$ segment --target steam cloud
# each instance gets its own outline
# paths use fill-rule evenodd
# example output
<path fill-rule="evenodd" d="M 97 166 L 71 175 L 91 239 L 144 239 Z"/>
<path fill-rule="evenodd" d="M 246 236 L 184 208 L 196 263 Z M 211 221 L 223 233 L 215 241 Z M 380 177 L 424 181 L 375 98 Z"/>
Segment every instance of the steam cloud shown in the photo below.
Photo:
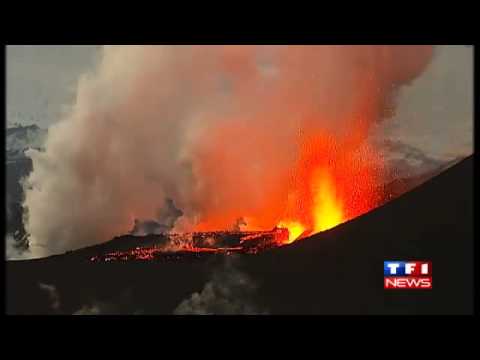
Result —
<path fill-rule="evenodd" d="M 206 222 L 221 228 L 229 228 L 241 217 L 252 228 L 272 228 L 279 219 L 288 193 L 288 179 L 298 155 L 302 137 L 327 130 L 341 139 L 354 128 L 360 129 L 358 142 L 364 141 L 370 124 L 394 114 L 394 96 L 399 86 L 410 82 L 424 70 L 431 60 L 433 50 L 432 46 L 105 46 L 95 73 L 85 74 L 79 81 L 75 106 L 67 117 L 50 128 L 44 152 L 28 150 L 34 169 L 25 185 L 26 231 L 31 234 L 30 244 L 49 253 L 56 253 L 106 241 L 117 235 L 128 233 L 134 226 L 135 219 L 163 222 L 160 214 L 165 213 L 165 200 L 169 199 L 184 213 L 175 224 L 176 230 L 184 231 Z M 264 211 L 267 203 L 273 206 L 274 211 Z"/>

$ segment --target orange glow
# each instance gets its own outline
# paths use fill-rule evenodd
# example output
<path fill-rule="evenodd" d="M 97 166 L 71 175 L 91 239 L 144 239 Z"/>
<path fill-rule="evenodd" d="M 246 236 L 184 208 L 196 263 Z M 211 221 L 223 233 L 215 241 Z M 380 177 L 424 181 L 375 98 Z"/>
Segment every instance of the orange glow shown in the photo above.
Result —
<path fill-rule="evenodd" d="M 344 219 L 342 204 L 340 200 L 336 198 L 336 194 L 335 185 L 328 171 L 329 170 L 321 169 L 314 175 L 313 185 L 314 203 L 313 207 L 314 229 L 315 232 L 325 231 L 341 223 Z"/>
<path fill-rule="evenodd" d="M 211 196 L 198 199 L 198 204 L 205 204 L 205 211 L 194 227 L 192 231 L 220 231 L 231 228 L 237 218 L 243 217 L 247 223 L 241 228 L 245 231 L 268 231 L 275 227 L 289 229 L 288 239 L 283 240 L 281 244 L 288 244 L 314 233 L 325 231 L 373 209 L 378 203 L 378 186 L 382 160 L 377 151 L 365 141 L 367 137 L 369 125 L 367 119 L 370 115 L 349 122 L 351 126 L 342 133 L 334 133 L 333 130 L 317 129 L 315 133 L 306 134 L 299 130 L 296 146 L 290 146 L 293 152 L 287 163 L 293 162 L 293 166 L 286 167 L 282 157 L 274 153 L 270 137 L 266 136 L 258 138 L 251 134 L 252 129 L 248 126 L 231 128 L 227 126 L 219 128 L 209 134 L 212 141 L 203 145 L 202 152 L 210 156 L 203 156 L 196 171 L 202 174 L 207 174 L 216 182 L 200 184 L 206 189 L 215 189 Z M 236 142 L 234 148 L 258 148 L 266 155 L 256 162 L 246 161 L 235 151 L 229 152 L 232 147 L 227 141 L 234 138 Z M 228 171 L 221 164 L 239 164 L 235 172 Z M 269 171 L 283 167 L 285 172 Z M 239 175 L 242 179 L 242 187 L 238 187 Z M 221 187 L 216 186 L 218 182 L 222 183 Z M 216 151 L 219 147 L 223 151 Z"/>
<path fill-rule="evenodd" d="M 358 134 L 354 134 L 349 138 L 341 142 L 332 136 L 324 135 L 319 135 L 312 137 L 303 144 L 303 149 L 296 167 L 293 171 L 288 202 L 284 217 L 277 226 L 289 230 L 289 244 L 299 239 L 303 236 L 327 230 L 362 214 L 374 208 L 377 204 L 378 196 L 377 186 L 379 173 L 377 165 L 381 164 L 380 159 L 373 149 L 364 144 L 358 144 Z"/>
<path fill-rule="evenodd" d="M 292 221 L 291 222 L 285 221 L 283 221 L 278 224 L 279 229 L 280 228 L 287 229 L 289 232 L 288 241 L 286 241 L 286 244 L 289 244 L 293 242 L 299 238 L 305 231 L 304 227 L 301 223 Z"/>

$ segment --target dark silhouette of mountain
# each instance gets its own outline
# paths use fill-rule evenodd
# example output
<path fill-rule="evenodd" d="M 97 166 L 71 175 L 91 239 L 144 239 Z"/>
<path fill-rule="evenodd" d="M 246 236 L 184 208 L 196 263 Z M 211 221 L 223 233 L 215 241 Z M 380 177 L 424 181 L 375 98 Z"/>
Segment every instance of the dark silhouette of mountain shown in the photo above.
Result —
<path fill-rule="evenodd" d="M 260 288 L 261 296 L 273 313 L 410 314 L 473 314 L 473 155 L 419 187 L 380 208 L 335 228 L 273 252 L 263 253 L 244 262 L 252 276 L 263 284 Z M 433 291 L 384 291 L 383 286 L 383 274 L 381 268 L 383 260 L 432 260 L 433 276 Z"/>
<path fill-rule="evenodd" d="M 34 125 L 22 126 L 20 125 L 6 129 L 6 149 L 7 161 L 13 161 L 13 160 L 25 158 L 24 151 L 29 148 L 42 149 L 46 137 L 47 131 L 38 127 L 37 125 L 33 124 Z"/>
<path fill-rule="evenodd" d="M 381 200 L 382 204 L 386 203 L 419 186 L 430 179 L 438 175 L 462 160 L 458 158 L 452 159 L 454 160 L 436 164 L 431 170 L 422 172 L 418 174 L 409 176 L 397 177 L 393 180 L 381 186 L 380 193 L 384 196 Z M 410 172 L 406 166 L 404 166 L 404 173 L 408 174 Z"/>
<path fill-rule="evenodd" d="M 21 124 L 16 124 L 15 126 L 9 127 L 6 130 L 6 137 L 10 136 L 14 134 L 22 134 L 19 136 L 25 138 L 25 131 L 29 130 L 36 131 L 42 130 L 37 126 L 39 125 L 34 124 L 25 126 L 19 125 Z"/>
<path fill-rule="evenodd" d="M 6 201 L 7 214 L 6 233 L 14 234 L 17 231 L 23 232 L 23 227 L 22 218 L 23 210 L 21 204 L 23 200 L 23 190 L 19 180 L 29 175 L 32 170 L 32 160 L 25 155 L 25 151 L 29 148 L 41 149 L 43 145 L 47 131 L 38 127 L 34 123 L 33 125 L 25 126 L 18 125 L 14 127 L 10 127 L 6 129 Z"/>
<path fill-rule="evenodd" d="M 240 255 L 236 266 L 257 284 L 254 300 L 258 306 L 272 314 L 472 314 L 473 307 L 473 155 L 413 190 L 366 214 L 325 232 L 317 234 L 287 246 L 252 255 Z M 87 252 L 104 251 L 114 243 L 42 259 L 7 262 L 7 313 L 72 313 L 95 301 L 115 302 L 126 290 L 130 293 L 131 307 L 118 313 L 133 313 L 139 310 L 147 314 L 171 314 L 181 301 L 202 290 L 214 271 L 221 269 L 225 256 L 209 255 L 197 260 L 186 259 L 167 263 L 145 262 L 91 263 L 85 260 Z M 383 260 L 432 260 L 433 290 L 387 291 L 383 289 Z M 60 308 L 53 307 L 48 293 L 40 288 L 39 283 L 54 285 L 59 296 Z M 117 238 L 114 246 L 122 239 Z"/>
<path fill-rule="evenodd" d="M 20 181 L 23 178 L 29 175 L 32 169 L 32 162 L 30 158 L 23 158 L 8 162 L 6 166 L 6 204 L 7 212 L 6 233 L 13 233 L 18 230 L 23 230 L 23 224 L 22 220 L 23 212 L 22 204 L 23 198 L 23 190 Z"/>

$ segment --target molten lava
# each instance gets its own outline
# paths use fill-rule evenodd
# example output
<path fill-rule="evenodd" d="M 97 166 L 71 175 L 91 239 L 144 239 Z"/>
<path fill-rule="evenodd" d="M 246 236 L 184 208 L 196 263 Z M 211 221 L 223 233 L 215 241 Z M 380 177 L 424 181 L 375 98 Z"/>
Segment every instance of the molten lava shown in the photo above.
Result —
<path fill-rule="evenodd" d="M 283 229 L 287 229 L 289 234 L 288 236 L 288 240 L 284 243 L 289 244 L 293 242 L 297 239 L 305 232 L 305 228 L 301 223 L 293 221 L 281 221 L 278 225 L 278 227 Z"/>
<path fill-rule="evenodd" d="M 290 182 L 286 184 L 284 216 L 268 229 L 252 229 L 259 220 L 250 216 L 243 223 L 249 230 L 215 230 L 221 228 L 215 217 L 208 222 L 200 223 L 198 227 L 208 230 L 197 230 L 192 233 L 172 233 L 160 235 L 153 239 L 154 247 L 147 241 L 148 245 L 125 251 L 116 251 L 93 257 L 91 261 L 126 261 L 137 260 L 176 261 L 180 259 L 202 258 L 209 255 L 238 253 L 252 254 L 285 245 L 317 232 L 325 231 L 362 214 L 374 208 L 378 204 L 379 198 L 378 188 L 381 161 L 374 150 L 366 145 L 359 145 L 354 141 L 340 141 L 330 136 L 315 136 L 303 144 L 297 166 L 292 170 Z M 278 211 L 278 203 L 265 204 L 265 209 L 269 209 L 273 212 Z M 266 218 L 274 215 L 266 213 Z"/>
<path fill-rule="evenodd" d="M 342 134 L 321 130 L 314 134 L 299 133 L 297 151 L 295 155 L 295 165 L 285 175 L 273 179 L 268 172 L 268 164 L 261 168 L 266 171 L 260 172 L 240 159 L 236 159 L 239 164 L 247 166 L 248 171 L 241 171 L 240 166 L 238 173 L 231 174 L 221 170 L 218 164 L 224 163 L 227 159 L 222 158 L 224 152 L 217 152 L 218 158 L 204 160 L 205 167 L 202 171 L 215 174 L 215 180 L 234 189 L 239 173 L 243 176 L 258 176 L 255 180 L 271 184 L 260 194 L 254 193 L 255 187 L 252 187 L 252 193 L 246 193 L 230 191 L 229 194 L 235 193 L 238 198 L 232 198 L 227 202 L 213 202 L 217 194 L 212 195 L 210 208 L 217 207 L 217 211 L 207 213 L 195 227 L 194 231 L 200 232 L 211 231 L 220 231 L 230 228 L 235 219 L 242 217 L 246 220 L 243 229 L 249 231 L 267 231 L 275 227 L 288 229 L 289 235 L 283 244 L 288 244 L 311 234 L 327 230 L 362 214 L 377 206 L 379 197 L 377 192 L 382 161 L 376 150 L 367 143 L 368 124 L 362 117 L 355 121 L 351 121 L 352 127 Z M 226 126 L 219 133 L 212 134 L 212 137 L 226 139 L 250 139 L 248 129 L 235 133 Z M 250 204 L 246 199 L 255 199 Z"/>
<path fill-rule="evenodd" d="M 227 231 L 201 232 L 177 234 L 173 233 L 157 235 L 150 235 L 139 237 L 129 236 L 136 241 L 137 245 L 133 249 L 111 251 L 90 257 L 90 261 L 95 262 L 128 261 L 175 261 L 183 259 L 199 259 L 211 255 L 229 255 L 234 253 L 253 254 L 273 248 L 279 247 L 288 242 L 288 231 L 284 228 L 275 228 L 269 231 L 257 231 L 253 232 L 245 231 Z"/>
<path fill-rule="evenodd" d="M 327 230 L 364 213 L 376 206 L 379 198 L 377 191 L 378 178 L 381 161 L 373 149 L 364 144 L 358 144 L 354 137 L 341 142 L 332 136 L 315 136 L 305 143 L 297 167 L 293 171 L 285 217 L 278 223 L 278 227 L 289 229 L 289 235 L 288 243 L 311 234 Z"/>
<path fill-rule="evenodd" d="M 342 222 L 344 218 L 343 213 L 343 206 L 340 199 L 336 197 L 335 185 L 328 170 L 324 169 L 320 169 L 313 175 L 313 187 L 312 191 L 314 195 L 314 205 L 313 209 L 314 225 L 314 231 L 317 232 L 323 231 L 335 226 Z"/>

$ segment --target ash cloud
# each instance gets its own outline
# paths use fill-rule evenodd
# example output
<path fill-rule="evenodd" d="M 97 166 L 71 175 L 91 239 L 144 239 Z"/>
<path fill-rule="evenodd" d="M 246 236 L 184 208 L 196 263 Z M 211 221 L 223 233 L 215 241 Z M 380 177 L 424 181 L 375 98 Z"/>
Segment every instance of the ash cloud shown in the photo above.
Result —
<path fill-rule="evenodd" d="M 354 131 L 359 144 L 366 140 L 369 126 L 395 114 L 395 94 L 401 85 L 409 84 L 426 69 L 433 55 L 432 46 L 105 46 L 96 70 L 83 76 L 79 81 L 75 103 L 68 116 L 49 129 L 44 152 L 31 149 L 26 153 L 33 160 L 33 170 L 25 185 L 26 230 L 30 235 L 29 243 L 50 253 L 58 253 L 102 242 L 132 230 L 136 219 L 155 220 L 165 199 L 171 199 L 183 214 L 175 223 L 175 231 L 191 230 L 202 224 L 208 228 L 227 229 L 242 216 L 250 226 L 259 229 L 271 228 L 279 219 L 288 194 L 288 183 L 305 135 L 328 131 L 341 140 Z"/>
<path fill-rule="evenodd" d="M 208 281 L 200 293 L 195 293 L 189 298 L 182 301 L 175 309 L 173 315 L 242 315 L 269 314 L 266 310 L 259 308 L 253 301 L 257 285 L 250 277 L 239 269 L 236 262 L 239 260 L 232 256 L 226 258 L 224 266 L 213 274 L 212 279 Z"/>
<path fill-rule="evenodd" d="M 131 232 L 132 235 L 141 236 L 152 234 L 160 234 L 168 232 L 173 229 L 176 221 L 179 217 L 183 215 L 182 211 L 176 208 L 174 202 L 170 199 L 166 199 L 164 204 L 165 205 L 158 209 L 156 219 L 154 220 L 141 220 L 135 219 L 134 226 Z"/>

